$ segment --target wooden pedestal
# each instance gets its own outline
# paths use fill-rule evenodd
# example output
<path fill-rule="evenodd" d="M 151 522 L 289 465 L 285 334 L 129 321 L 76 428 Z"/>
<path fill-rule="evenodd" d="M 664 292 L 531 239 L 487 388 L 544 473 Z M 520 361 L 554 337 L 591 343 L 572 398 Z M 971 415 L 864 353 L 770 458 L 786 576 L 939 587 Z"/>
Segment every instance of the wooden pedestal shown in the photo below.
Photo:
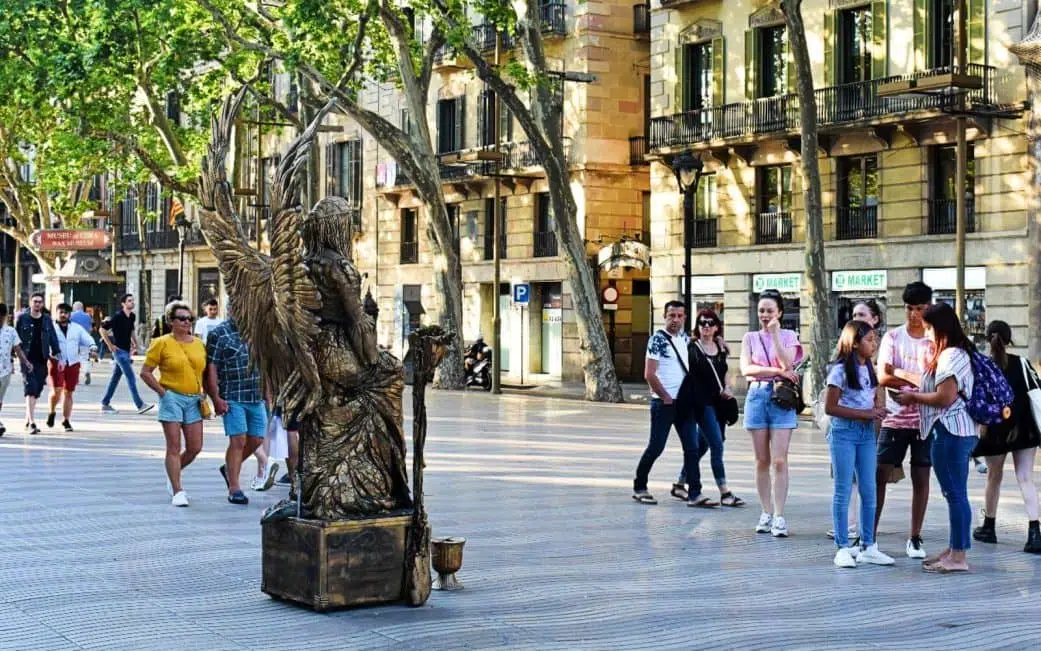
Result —
<path fill-rule="evenodd" d="M 405 548 L 410 515 L 404 515 L 358 520 L 328 522 L 292 518 L 262 525 L 262 591 L 274 597 L 298 602 L 319 611 L 330 609 L 400 601 L 404 598 Z"/>

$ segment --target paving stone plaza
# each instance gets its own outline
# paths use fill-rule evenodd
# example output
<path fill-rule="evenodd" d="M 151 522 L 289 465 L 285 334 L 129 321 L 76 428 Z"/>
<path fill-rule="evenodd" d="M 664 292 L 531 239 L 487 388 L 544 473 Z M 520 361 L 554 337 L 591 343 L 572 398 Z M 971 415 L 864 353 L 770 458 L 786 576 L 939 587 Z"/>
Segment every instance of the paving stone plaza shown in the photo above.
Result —
<path fill-rule="evenodd" d="M 780 649 L 1037 649 L 1041 643 L 1041 559 L 1022 553 L 1026 524 L 1011 468 L 1007 469 L 996 546 L 976 544 L 970 554 L 971 574 L 958 576 L 927 575 L 903 553 L 910 502 L 909 481 L 890 487 L 879 546 L 898 560 L 895 567 L 834 568 L 829 539 L 831 491 L 828 455 L 821 432 L 803 426 L 792 443 L 792 489 L 787 516 L 792 535 L 786 541 L 752 533 L 757 515 L 750 440 L 738 429 L 728 435 L 726 462 L 731 488 L 750 504 L 745 509 L 701 510 L 669 498 L 668 486 L 682 460 L 675 436 L 651 476 L 659 506 L 640 506 L 630 499 L 632 473 L 647 438 L 648 420 L 646 405 L 607 406 L 533 397 L 431 393 L 427 496 L 434 534 L 467 537 L 460 593 L 434 592 L 426 607 L 389 606 L 319 614 L 270 599 L 260 591 L 260 513 L 286 492 L 251 493 L 248 507 L 229 506 L 218 471 L 226 442 L 218 422 L 207 423 L 203 454 L 184 474 L 191 508 L 171 508 L 164 484 L 162 438 L 153 416 L 133 415 L 124 387 L 117 394 L 118 416 L 101 417 L 97 405 L 107 377 L 95 374 L 93 385 L 79 389 L 74 435 L 51 429 L 31 438 L 22 432 L 20 377 L 14 378 L 1 414 L 9 432 L 0 439 L 0 649 L 228 649 L 724 649 L 737 648 Z M 945 546 L 947 512 L 935 480 L 924 536 L 929 552 Z M 969 490 L 975 509 L 982 503 L 983 477 L 972 472 Z"/>

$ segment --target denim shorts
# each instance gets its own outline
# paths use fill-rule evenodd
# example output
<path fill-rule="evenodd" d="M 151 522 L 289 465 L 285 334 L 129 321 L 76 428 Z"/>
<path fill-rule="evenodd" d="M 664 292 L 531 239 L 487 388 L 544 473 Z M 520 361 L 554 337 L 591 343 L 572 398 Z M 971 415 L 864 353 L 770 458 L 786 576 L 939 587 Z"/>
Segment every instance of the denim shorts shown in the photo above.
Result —
<path fill-rule="evenodd" d="M 265 403 L 261 402 L 243 402 L 227 401 L 228 410 L 223 417 L 223 424 L 226 436 L 236 436 L 246 434 L 253 437 L 263 438 L 266 434 L 268 421 Z"/>
<path fill-rule="evenodd" d="M 167 389 L 164 394 L 160 397 L 158 405 L 158 421 L 163 422 L 190 424 L 200 422 L 202 418 L 199 406 L 201 395 L 186 395 Z"/>
<path fill-rule="evenodd" d="M 782 408 L 772 402 L 773 387 L 771 382 L 756 381 L 750 384 L 746 395 L 744 409 L 744 426 L 745 430 L 782 429 L 795 429 L 797 425 L 797 415 L 795 410 Z"/>

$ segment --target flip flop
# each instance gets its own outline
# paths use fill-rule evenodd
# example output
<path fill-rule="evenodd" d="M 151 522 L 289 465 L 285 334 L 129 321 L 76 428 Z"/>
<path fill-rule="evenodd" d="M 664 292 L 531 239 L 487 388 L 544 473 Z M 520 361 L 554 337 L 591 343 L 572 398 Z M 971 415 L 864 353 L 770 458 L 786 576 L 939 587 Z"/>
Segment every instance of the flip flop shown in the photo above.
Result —
<path fill-rule="evenodd" d="M 656 499 L 648 493 L 645 492 L 641 493 L 634 493 L 631 498 L 641 504 L 654 505 L 658 503 Z"/>
<path fill-rule="evenodd" d="M 930 573 L 944 574 L 965 573 L 969 571 L 968 569 L 954 568 L 949 568 L 938 563 L 930 565 L 922 565 L 923 572 Z"/>
<path fill-rule="evenodd" d="M 740 498 L 736 496 L 731 492 L 728 492 L 722 495 L 720 501 L 721 505 L 730 507 L 739 508 L 745 506 L 745 502 Z"/>
<path fill-rule="evenodd" d="M 719 507 L 720 503 L 710 500 L 707 496 L 701 496 L 687 502 L 688 507 L 713 509 Z"/>
<path fill-rule="evenodd" d="M 240 490 L 235 492 L 228 496 L 228 501 L 233 504 L 242 505 L 246 505 L 250 502 L 243 492 Z"/>

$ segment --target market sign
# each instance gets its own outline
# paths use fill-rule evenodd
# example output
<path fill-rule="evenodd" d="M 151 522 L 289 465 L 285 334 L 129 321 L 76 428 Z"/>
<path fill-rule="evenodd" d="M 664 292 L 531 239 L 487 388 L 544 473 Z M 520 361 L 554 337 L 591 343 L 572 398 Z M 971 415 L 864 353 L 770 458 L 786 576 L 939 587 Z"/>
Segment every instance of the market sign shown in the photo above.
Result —
<path fill-rule="evenodd" d="M 780 273 L 778 274 L 757 274 L 753 276 L 753 293 L 759 294 L 768 289 L 774 289 L 782 293 L 800 293 L 801 289 L 802 273 Z"/>
<path fill-rule="evenodd" d="M 112 245 L 111 237 L 107 231 L 100 229 L 50 229 L 34 231 L 30 236 L 30 240 L 34 247 L 41 251 L 105 250 Z"/>
<path fill-rule="evenodd" d="M 869 270 L 867 271 L 832 271 L 831 288 L 833 292 L 871 291 L 883 292 L 887 290 L 887 270 Z"/>

